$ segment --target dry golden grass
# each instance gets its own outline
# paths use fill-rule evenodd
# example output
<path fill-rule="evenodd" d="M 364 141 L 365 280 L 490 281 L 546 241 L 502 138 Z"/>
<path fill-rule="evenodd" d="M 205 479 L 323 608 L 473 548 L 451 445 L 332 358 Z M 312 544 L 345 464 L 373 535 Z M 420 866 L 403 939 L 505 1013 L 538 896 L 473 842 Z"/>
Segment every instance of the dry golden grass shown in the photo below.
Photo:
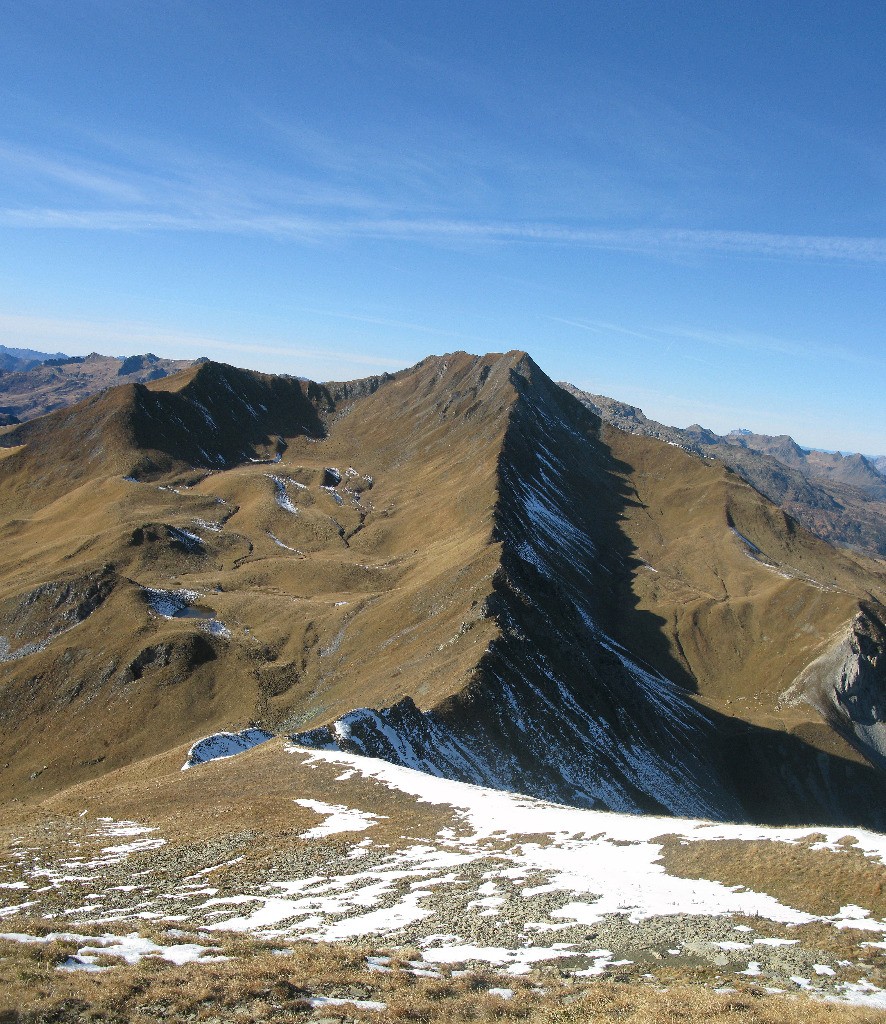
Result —
<path fill-rule="evenodd" d="M 113 565 L 118 585 L 108 600 L 74 631 L 20 662 L 0 664 L 0 706 L 17 728 L 0 736 L 0 763 L 10 762 L 1 782 L 7 795 L 30 800 L 215 731 L 257 722 L 292 731 L 330 720 L 358 705 L 387 706 L 409 693 L 425 708 L 462 689 L 498 628 L 480 613 L 500 558 L 498 546 L 490 543 L 498 457 L 513 392 L 504 366 L 498 372 L 499 407 L 481 421 L 461 421 L 456 402 L 446 423 L 437 418 L 439 396 L 450 396 L 481 371 L 470 356 L 451 360 L 446 381 L 436 381 L 436 365 L 361 400 L 321 443 L 293 435 L 283 461 L 273 466 L 248 464 L 217 473 L 179 471 L 152 484 L 122 481 L 118 465 L 135 456 L 118 424 L 127 411 L 127 394 L 112 392 L 83 414 L 105 442 L 104 461 L 73 478 L 49 458 L 47 446 L 6 461 L 0 496 L 5 503 L 0 522 L 0 599 L 26 600 L 29 589 L 51 579 Z M 192 620 L 160 620 L 149 612 L 137 585 L 199 590 L 233 635 L 210 643 L 213 657 L 206 662 L 192 657 L 200 626 Z M 220 533 L 201 529 L 206 554 L 191 555 L 169 543 L 165 525 L 193 530 L 196 520 L 225 523 Z M 349 478 L 351 489 L 340 506 L 321 487 L 325 466 L 355 467 L 361 478 Z M 80 448 L 89 432 L 73 410 L 57 421 L 57 451 Z M 270 473 L 298 480 L 309 489 L 290 488 L 297 516 L 278 507 Z M 187 388 L 196 372 L 152 384 L 154 392 Z M 126 668 L 140 660 L 148 665 L 134 686 L 126 681 Z M 150 660 L 151 653 L 172 644 L 181 656 Z M 275 544 L 269 534 L 305 554 L 304 558 Z M 424 385 L 437 389 L 429 399 L 415 396 Z"/>
<path fill-rule="evenodd" d="M 263 839 L 251 849 L 251 858 L 272 857 L 277 849 L 296 841 L 295 837 L 323 819 L 318 813 L 295 803 L 296 798 L 330 801 L 376 814 L 378 820 L 363 834 L 377 844 L 405 845 L 403 836 L 427 840 L 446 827 L 457 834 L 464 829 L 452 808 L 415 799 L 359 773 L 342 780 L 343 766 L 312 760 L 307 752 L 286 753 L 284 739 L 274 739 L 234 758 L 181 771 L 187 750 L 183 747 L 72 788 L 49 799 L 39 808 L 11 804 L 0 810 L 0 827 L 5 838 L 24 831 L 42 845 L 66 835 L 68 821 L 79 829 L 97 815 L 133 820 L 158 828 L 170 845 L 195 844 L 222 834 L 256 831 Z M 324 838 L 326 845 L 348 847 L 354 840 L 353 832 Z M 91 817 L 81 820 L 79 813 L 89 808 Z"/>
<path fill-rule="evenodd" d="M 385 707 L 408 695 L 424 710 L 466 691 L 501 627 L 483 611 L 502 561 L 501 545 L 492 542 L 502 449 L 518 396 L 510 374 L 520 354 L 478 360 L 463 353 L 428 361 L 344 402 L 328 417 L 326 438 L 288 435 L 280 464 L 236 464 L 220 472 L 189 468 L 172 457 L 167 476 L 137 485 L 121 478 L 142 455 L 128 425 L 135 393 L 125 387 L 33 424 L 35 441 L 4 459 L 0 489 L 0 600 L 27 600 L 28 589 L 45 581 L 113 565 L 117 588 L 85 622 L 22 661 L 0 665 L 0 711 L 16 728 L 0 732 L 0 783 L 6 796 L 31 801 L 216 731 L 256 723 L 290 732 L 326 723 L 357 706 Z M 870 571 L 803 534 L 791 535 L 757 494 L 712 464 L 652 440 L 611 433 L 581 454 L 596 513 L 587 521 L 607 570 L 620 580 L 600 609 L 604 627 L 660 669 L 696 678 L 702 699 L 731 715 L 778 729 L 786 725 L 809 743 L 850 759 L 858 756 L 805 706 L 778 710 L 777 696 L 852 612 L 863 589 L 879 592 Z M 193 620 L 161 620 L 149 612 L 139 585 L 195 589 L 232 632 L 228 640 L 208 640 Z M 787 580 L 752 560 L 724 524 L 727 510 L 743 530 L 799 575 Z M 326 466 L 355 467 L 363 488 L 339 505 L 321 487 Z M 216 370 L 206 365 L 151 384 L 150 392 L 180 401 Z M 190 554 L 170 543 L 165 526 L 194 530 L 196 520 L 224 523 L 221 531 L 202 530 L 205 554 Z M 295 479 L 308 489 L 291 488 L 298 516 L 278 507 L 270 473 Z M 801 574 L 828 576 L 828 592 L 804 583 Z M 244 385 L 270 387 L 271 378 L 243 374 Z M 70 468 L 65 453 L 88 449 L 89 455 Z M 641 559 L 658 568 L 656 574 L 636 570 Z"/>
<path fill-rule="evenodd" d="M 210 732 L 257 723 L 288 732 L 329 721 L 357 706 L 386 707 L 408 693 L 424 709 L 464 691 L 501 627 L 483 609 L 503 560 L 501 542 L 493 542 L 501 454 L 517 398 L 509 373 L 515 359 L 479 361 L 462 355 L 429 362 L 350 402 L 348 416 L 330 419 L 324 440 L 291 435 L 281 462 L 198 472 L 173 463 L 167 476 L 139 485 L 122 480 L 135 455 L 124 434 L 132 391 L 93 401 L 86 417 L 61 417 L 63 447 L 90 454 L 74 475 L 47 443 L 10 451 L 2 461 L 0 601 L 22 598 L 40 582 L 113 565 L 116 589 L 90 617 L 39 653 L 0 666 L 0 711 L 11 725 L 0 740 L 4 793 L 22 799 L 1 812 L 7 837 L 19 828 L 59 862 L 98 813 L 156 825 L 168 842 L 159 859 L 170 878 L 218 838 L 244 861 L 212 878 L 226 896 L 265 881 L 278 854 L 342 855 L 354 837 L 330 837 L 321 850 L 299 836 L 319 819 L 294 798 L 332 799 L 380 816 L 365 836 L 389 851 L 461 826 L 454 811 L 408 799 L 367 778 L 333 783 L 343 770 L 282 753 L 278 740 L 225 763 L 179 772 L 189 743 Z M 810 708 L 777 709 L 777 696 L 853 611 L 864 584 L 879 593 L 863 565 L 789 530 L 749 487 L 681 451 L 623 435 L 582 451 L 583 481 L 593 492 L 592 538 L 614 582 L 600 624 L 665 672 L 675 666 L 698 680 L 702 699 L 748 721 L 804 732 L 812 744 L 846 754 L 844 741 L 816 735 Z M 606 982 L 571 981 L 548 969 L 516 981 L 489 972 L 435 979 L 412 975 L 402 951 L 389 975 L 366 972 L 363 947 L 310 945 L 280 956 L 253 940 L 228 936 L 220 940 L 231 961 L 177 967 L 154 960 L 97 974 L 57 972 L 71 944 L 3 946 L 2 997 L 28 1020 L 287 1019 L 306 1014 L 305 995 L 330 995 L 354 986 L 388 1005 L 383 1012 L 325 1005 L 318 1015 L 376 1021 L 638 1021 L 795 1019 L 798 1003 L 759 993 L 747 981 L 735 996 L 712 993 L 716 971 L 663 964 L 652 982 L 635 967 Z M 813 912 L 832 913 L 848 902 L 885 914 L 882 870 L 853 850 L 837 856 L 773 843 L 672 844 L 664 852 L 671 872 L 746 885 Z M 163 620 L 150 613 L 141 592 L 142 585 L 194 589 L 231 631 L 230 639 L 207 639 L 193 620 Z M 321 486 L 326 466 L 354 467 L 366 486 L 339 505 Z M 858 935 L 808 928 L 805 941 L 867 964 Z M 788 579 L 751 559 L 724 522 L 727 510 L 741 529 L 790 572 Z M 169 542 L 166 526 L 190 530 L 197 519 L 224 525 L 202 530 L 205 552 L 197 555 Z M 873 1020 L 870 1014 L 803 1002 L 803 1015 L 812 1020 Z M 278 507 L 271 472 L 307 486 L 291 489 L 297 516 Z M 201 376 L 197 369 L 150 390 L 182 394 Z M 160 926 L 138 923 L 140 933 L 164 942 Z M 487 994 L 496 985 L 515 989 L 511 1001 Z M 134 855 L 126 866 L 136 872 L 150 859 Z M 823 578 L 827 590 L 808 585 L 803 574 Z M 49 928 L 37 919 L 26 925 L 33 935 Z M 258 453 L 270 455 L 278 441 L 271 437 Z M 659 572 L 640 572 L 641 559 Z"/>
<path fill-rule="evenodd" d="M 886 598 L 886 574 L 869 562 L 838 550 L 800 529 L 789 530 L 783 514 L 744 482 L 715 463 L 692 456 L 677 448 L 610 428 L 604 434 L 626 488 L 637 497 L 625 507 L 620 527 L 635 546 L 635 557 L 658 570 L 654 574 L 640 565 L 633 574 L 631 595 L 639 608 L 655 616 L 656 632 L 666 635 L 668 655 L 690 672 L 703 699 L 728 714 L 771 727 L 781 720 L 791 726 L 811 718 L 807 709 L 781 708 L 778 700 L 804 666 L 815 658 L 838 630 L 849 625 L 865 589 Z M 750 556 L 744 544 L 727 526 L 727 513 L 739 531 L 760 548 L 779 571 Z M 663 669 L 660 646 L 648 640 L 646 654 Z"/>
<path fill-rule="evenodd" d="M 757 892 L 765 892 L 787 905 L 818 915 L 835 915 L 846 905 L 860 906 L 870 911 L 872 916 L 881 919 L 886 915 L 886 868 L 875 858 L 867 857 L 847 839 L 840 853 L 811 849 L 814 837 L 803 843 L 791 844 L 766 840 L 755 841 L 731 840 L 712 842 L 681 842 L 672 837 L 663 837 L 662 859 L 668 873 L 688 878 L 704 878 L 719 881 L 729 886 L 740 885 Z"/>
<path fill-rule="evenodd" d="M 880 1011 L 768 994 L 751 984 L 728 994 L 674 980 L 665 988 L 656 980 L 603 981 L 563 978 L 551 970 L 517 978 L 480 971 L 430 978 L 415 976 L 403 956 L 391 958 L 389 972 L 369 972 L 365 957 L 374 951 L 370 947 L 299 944 L 288 950 L 273 950 L 269 944 L 239 941 L 223 948 L 233 959 L 178 967 L 151 957 L 136 965 L 119 965 L 101 973 L 59 972 L 56 965 L 77 947 L 67 942 L 27 946 L 10 943 L 0 944 L 0 1021 L 25 1023 L 99 1021 L 145 1024 L 161 1018 L 172 1021 L 286 1021 L 316 1017 L 394 1024 L 409 1022 L 532 1022 L 536 1024 L 576 1024 L 587 1021 L 638 1024 L 699 1024 L 722 1020 L 760 1024 L 793 1024 L 800 1015 L 811 1024 L 871 1024 L 884 1018 Z M 323 1005 L 312 1009 L 308 1000 L 317 997 L 359 1001 Z M 513 994 L 508 1000 L 489 992 L 496 988 L 509 988 Z M 358 1005 L 366 999 L 386 1004 L 383 1010 Z"/>

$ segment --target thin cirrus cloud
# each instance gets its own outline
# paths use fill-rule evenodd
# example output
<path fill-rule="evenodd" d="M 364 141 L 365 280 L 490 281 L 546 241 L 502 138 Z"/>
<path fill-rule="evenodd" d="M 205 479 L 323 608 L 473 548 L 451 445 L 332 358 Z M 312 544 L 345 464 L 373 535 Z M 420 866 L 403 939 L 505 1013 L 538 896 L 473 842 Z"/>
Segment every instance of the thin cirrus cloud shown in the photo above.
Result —
<path fill-rule="evenodd" d="M 452 194 L 429 170 L 434 161 L 401 157 L 394 168 L 384 154 L 345 152 L 324 137 L 287 126 L 287 142 L 314 166 L 297 173 L 249 166 L 139 139 L 97 141 L 111 159 L 86 161 L 71 153 L 44 153 L 0 140 L 0 166 L 20 185 L 18 201 L 0 208 L 0 224 L 8 227 L 127 232 L 166 231 L 262 235 L 301 241 L 380 239 L 426 244 L 533 244 L 642 254 L 664 257 L 711 256 L 823 261 L 886 262 L 886 237 L 804 234 L 670 227 L 607 227 L 555 218 L 522 220 L 438 214 L 440 194 Z M 37 178 L 49 186 L 93 195 L 93 206 L 56 195 L 37 199 L 27 184 Z M 366 168 L 381 160 L 380 177 L 397 180 L 399 197 L 380 187 Z M 351 180 L 333 184 L 316 167 L 336 163 Z M 128 166 L 119 163 L 125 152 Z"/>
<path fill-rule="evenodd" d="M 697 255 L 739 256 L 789 260 L 886 262 L 886 238 L 877 236 L 835 236 L 682 228 L 583 228 L 540 222 L 486 221 L 450 219 L 324 217 L 255 212 L 170 212 L 159 210 L 68 209 L 53 207 L 0 208 L 0 223 L 7 227 L 121 231 L 182 231 L 267 235 L 287 239 L 317 240 L 346 238 L 391 239 L 421 243 L 543 243 L 572 247 L 666 256 Z"/>
<path fill-rule="evenodd" d="M 616 335 L 647 342 L 652 342 L 663 348 L 666 354 L 680 341 L 695 342 L 710 346 L 773 353 L 779 355 L 816 360 L 829 358 L 864 366 L 871 366 L 870 353 L 860 353 L 841 347 L 820 344 L 806 340 L 800 342 L 756 332 L 745 332 L 677 326 L 646 327 L 638 329 L 603 321 L 554 316 L 546 316 L 548 320 L 593 333 L 602 337 Z M 684 350 L 680 357 L 687 357 Z"/>
<path fill-rule="evenodd" d="M 60 184 L 101 196 L 111 201 L 134 203 L 144 203 L 146 198 L 140 189 L 133 185 L 96 170 L 74 167 L 66 163 L 53 161 L 30 154 L 0 149 L 0 160 L 24 174 L 39 176 Z"/>
<path fill-rule="evenodd" d="M 250 218 L 256 224 L 270 213 L 323 209 L 354 215 L 389 215 L 392 209 L 372 194 L 357 187 L 337 186 L 317 176 L 258 169 L 233 161 L 199 155 L 179 147 L 158 144 L 149 139 L 134 137 L 127 139 L 100 139 L 100 147 L 117 159 L 87 160 L 69 153 L 48 154 L 0 141 L 0 169 L 8 195 L 19 194 L 18 204 L 4 211 L 7 223 L 22 226 L 60 226 L 120 230 L 137 230 L 166 228 L 216 230 L 224 223 L 227 230 L 244 230 L 240 217 Z M 52 197 L 46 206 L 34 197 L 48 190 Z M 92 206 L 78 200 L 83 194 L 91 196 Z"/>

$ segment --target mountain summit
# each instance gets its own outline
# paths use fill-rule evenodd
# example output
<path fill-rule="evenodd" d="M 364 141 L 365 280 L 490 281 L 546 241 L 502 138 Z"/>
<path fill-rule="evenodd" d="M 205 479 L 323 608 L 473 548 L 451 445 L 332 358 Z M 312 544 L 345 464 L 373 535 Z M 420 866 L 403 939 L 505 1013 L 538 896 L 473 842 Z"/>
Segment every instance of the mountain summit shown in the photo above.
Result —
<path fill-rule="evenodd" d="M 0 605 L 4 786 L 25 800 L 217 732 L 241 736 L 215 745 L 225 751 L 282 731 L 306 745 L 370 754 L 436 774 L 591 807 L 774 822 L 884 822 L 884 573 L 878 565 L 840 552 L 810 534 L 722 465 L 658 440 L 617 430 L 552 381 L 521 351 L 477 357 L 460 352 L 426 359 L 408 370 L 353 382 L 318 384 L 205 362 L 148 384 L 127 384 L 2 433 Z"/>

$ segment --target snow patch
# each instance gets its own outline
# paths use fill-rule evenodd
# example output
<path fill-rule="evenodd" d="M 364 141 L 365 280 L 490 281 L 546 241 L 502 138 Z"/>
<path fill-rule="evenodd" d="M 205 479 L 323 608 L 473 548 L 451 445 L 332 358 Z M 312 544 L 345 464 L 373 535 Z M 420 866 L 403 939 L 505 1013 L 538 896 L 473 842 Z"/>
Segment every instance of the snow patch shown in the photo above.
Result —
<path fill-rule="evenodd" d="M 146 587 L 142 589 L 148 604 L 152 611 L 165 618 L 172 618 L 179 617 L 201 596 L 198 592 L 189 590 L 165 590 Z"/>
<path fill-rule="evenodd" d="M 287 490 L 288 479 L 274 475 L 269 474 L 265 474 L 269 479 L 273 481 L 275 488 L 275 499 L 278 506 L 282 509 L 297 516 L 298 510 L 289 497 Z"/>
<path fill-rule="evenodd" d="M 341 805 L 332 805 L 320 801 L 308 799 L 295 799 L 295 803 L 303 807 L 313 810 L 319 814 L 324 814 L 328 816 L 325 821 L 303 833 L 301 838 L 318 838 L 342 832 L 364 831 L 375 824 L 380 817 L 374 813 L 350 809 Z"/>
<path fill-rule="evenodd" d="M 221 732 L 201 739 L 190 748 L 187 760 L 182 767 L 182 771 L 209 761 L 231 757 L 250 749 L 273 738 L 274 734 L 258 728 L 248 728 L 239 732 Z"/>
<path fill-rule="evenodd" d="M 278 546 L 286 550 L 299 554 L 302 554 L 299 550 L 286 544 L 270 531 L 266 531 L 268 537 Z"/>

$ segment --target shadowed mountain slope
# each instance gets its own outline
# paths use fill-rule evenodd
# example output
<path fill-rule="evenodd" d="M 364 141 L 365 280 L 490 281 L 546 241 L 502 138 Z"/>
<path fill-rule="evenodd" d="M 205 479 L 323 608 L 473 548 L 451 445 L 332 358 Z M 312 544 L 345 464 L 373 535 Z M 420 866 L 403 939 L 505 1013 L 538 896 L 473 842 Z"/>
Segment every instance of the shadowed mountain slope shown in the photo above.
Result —
<path fill-rule="evenodd" d="M 813 537 L 722 466 L 659 442 L 613 430 L 550 380 L 523 353 L 478 357 L 459 353 L 426 359 L 406 372 L 349 383 L 320 385 L 207 363 L 145 386 L 127 386 L 3 433 L 0 604 L 0 708 L 6 792 L 35 797 L 217 731 L 247 726 L 297 734 L 300 742 L 370 753 L 440 774 L 590 806 L 775 821 L 883 821 L 883 775 L 871 765 L 883 747 L 883 577 L 874 564 L 840 553 Z M 812 674 L 806 670 L 836 646 L 841 652 Z"/>

